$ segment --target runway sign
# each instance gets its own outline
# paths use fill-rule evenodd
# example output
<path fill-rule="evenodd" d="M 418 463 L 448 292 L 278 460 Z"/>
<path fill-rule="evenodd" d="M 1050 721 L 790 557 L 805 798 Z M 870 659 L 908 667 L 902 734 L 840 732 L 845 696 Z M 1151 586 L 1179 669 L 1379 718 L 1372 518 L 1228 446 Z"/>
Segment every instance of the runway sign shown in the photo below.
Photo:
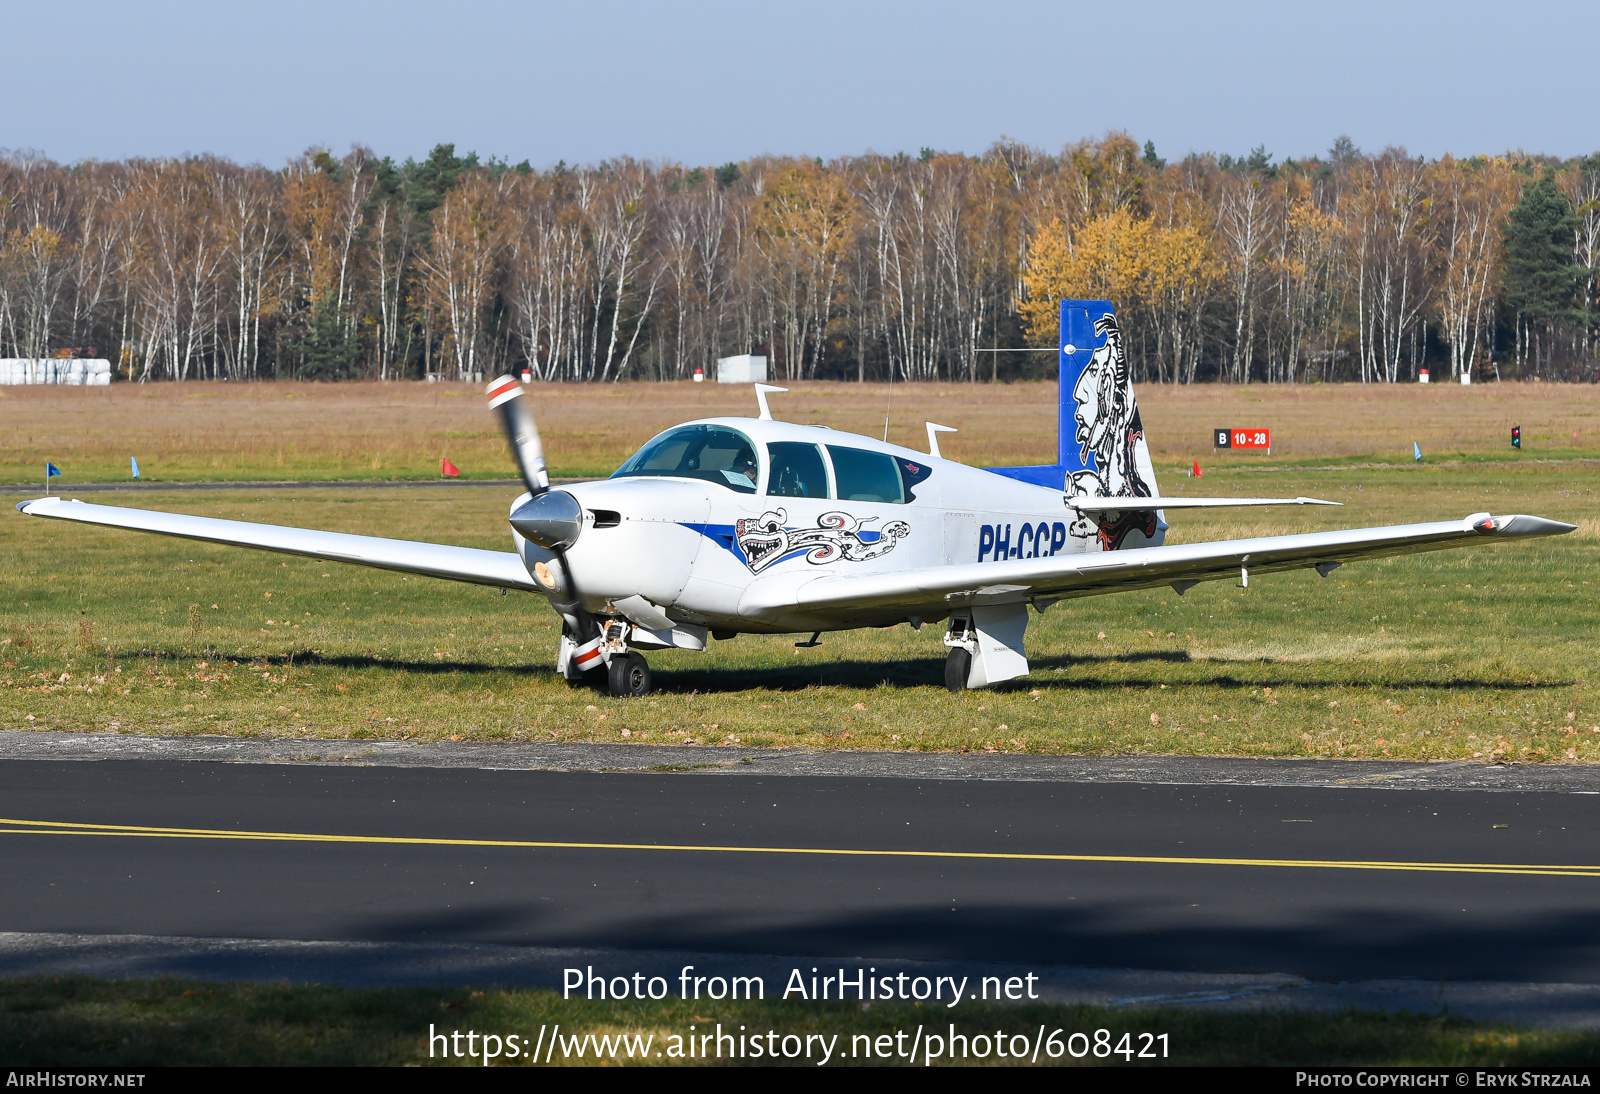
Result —
<path fill-rule="evenodd" d="M 1219 448 L 1246 449 L 1271 449 L 1270 430 L 1266 428 L 1231 429 L 1227 428 L 1218 428 L 1213 431 L 1214 447 Z"/>

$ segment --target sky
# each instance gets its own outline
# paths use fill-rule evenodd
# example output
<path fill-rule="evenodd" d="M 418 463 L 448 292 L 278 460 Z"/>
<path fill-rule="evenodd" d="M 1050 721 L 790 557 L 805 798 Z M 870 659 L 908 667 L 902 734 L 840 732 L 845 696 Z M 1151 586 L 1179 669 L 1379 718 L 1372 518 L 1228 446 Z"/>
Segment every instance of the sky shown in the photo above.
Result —
<path fill-rule="evenodd" d="M 765 153 L 834 156 L 921 150 L 979 153 L 1002 136 L 1050 150 L 1121 129 L 1171 160 L 1195 150 L 1242 155 L 1261 144 L 1278 160 L 1324 153 L 1341 133 L 1368 151 L 1396 145 L 1429 157 L 1523 150 L 1566 157 L 1600 150 L 1594 62 L 1600 4 L 1415 0 L 1241 3 L 919 2 L 509 2 L 486 0 L 355 2 L 290 0 L 184 3 L 0 0 L 11 65 L 0 96 L 0 149 L 32 149 L 61 162 L 209 154 L 275 167 L 315 146 L 341 154 L 357 143 L 399 160 L 423 156 L 437 143 L 534 166 L 591 163 L 617 156 L 709 166 Z"/>

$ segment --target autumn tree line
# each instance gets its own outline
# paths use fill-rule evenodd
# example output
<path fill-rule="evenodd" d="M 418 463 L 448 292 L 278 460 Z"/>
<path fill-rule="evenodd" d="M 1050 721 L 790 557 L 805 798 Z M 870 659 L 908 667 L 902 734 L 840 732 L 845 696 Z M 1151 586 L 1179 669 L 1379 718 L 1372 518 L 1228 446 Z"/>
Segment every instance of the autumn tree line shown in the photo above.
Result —
<path fill-rule="evenodd" d="M 1342 138 L 1325 157 L 1276 162 L 1261 148 L 1242 158 L 1197 153 L 1170 164 L 1122 133 L 1049 153 L 1004 141 L 982 154 L 867 155 L 831 161 L 769 156 L 712 168 L 622 160 L 542 171 L 436 148 L 426 160 L 397 163 L 358 147 L 342 158 L 314 149 L 278 171 L 209 157 L 61 165 L 29 152 L 0 154 L 0 357 L 106 356 L 124 379 L 389 378 L 473 379 L 524 368 L 541 380 L 681 379 L 731 353 L 767 353 L 778 378 L 991 380 L 1053 374 L 1057 300 L 1092 296 L 1117 302 L 1140 382 L 1409 382 L 1425 367 L 1437 377 L 1592 379 L 1600 237 L 1600 155 L 1566 161 L 1520 154 L 1426 161 L 1396 149 L 1366 155 Z"/>

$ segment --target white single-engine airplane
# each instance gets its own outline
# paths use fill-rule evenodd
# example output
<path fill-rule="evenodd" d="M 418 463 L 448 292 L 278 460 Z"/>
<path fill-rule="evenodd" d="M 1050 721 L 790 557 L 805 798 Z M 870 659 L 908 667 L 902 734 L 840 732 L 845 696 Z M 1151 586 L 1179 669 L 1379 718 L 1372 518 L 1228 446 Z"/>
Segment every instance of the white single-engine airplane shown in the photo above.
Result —
<path fill-rule="evenodd" d="M 501 552 L 87 504 L 50 497 L 18 504 L 24 513 L 540 593 L 564 620 L 556 667 L 572 683 L 604 676 L 612 696 L 648 694 L 651 674 L 639 649 L 706 649 L 707 637 L 726 640 L 740 633 L 810 633 L 813 646 L 820 632 L 947 620 L 945 684 L 952 690 L 980 687 L 1027 674 L 1024 639 L 1030 605 L 1040 613 L 1057 600 L 1169 585 L 1181 594 L 1198 582 L 1301 567 L 1327 572 L 1353 560 L 1573 531 L 1576 526 L 1535 516 L 1478 514 L 1431 523 L 1164 546 L 1165 511 L 1186 508 L 1328 503 L 1309 499 L 1160 497 L 1113 308 L 1107 301 L 1062 301 L 1058 461 L 1051 466 L 978 469 L 941 458 L 933 422 L 926 454 L 858 435 L 775 421 L 766 395 L 784 389 L 756 385 L 760 418 L 711 418 L 677 426 L 652 439 L 607 479 L 553 489 L 521 382 L 507 375 L 488 385 L 489 407 L 499 410 L 527 491 L 510 508 L 514 552 Z"/>

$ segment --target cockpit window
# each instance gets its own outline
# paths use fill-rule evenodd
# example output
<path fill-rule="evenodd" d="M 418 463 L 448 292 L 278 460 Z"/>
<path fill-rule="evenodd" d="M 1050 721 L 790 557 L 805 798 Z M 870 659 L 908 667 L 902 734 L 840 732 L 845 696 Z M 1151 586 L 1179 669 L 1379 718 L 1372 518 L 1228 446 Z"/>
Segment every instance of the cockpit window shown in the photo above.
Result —
<path fill-rule="evenodd" d="M 842 500 L 903 504 L 906 500 L 902 478 L 894 458 L 883 453 L 830 445 L 828 449 L 833 464 L 838 498 Z"/>
<path fill-rule="evenodd" d="M 768 496 L 826 499 L 828 495 L 828 481 L 820 451 L 815 444 L 791 442 L 773 442 L 768 445 L 769 459 Z"/>
<path fill-rule="evenodd" d="M 698 425 L 674 429 L 650 442 L 614 473 L 611 478 L 651 476 L 694 478 L 716 483 L 740 493 L 755 493 L 758 474 L 758 462 L 752 443 L 742 433 L 721 427 Z"/>

